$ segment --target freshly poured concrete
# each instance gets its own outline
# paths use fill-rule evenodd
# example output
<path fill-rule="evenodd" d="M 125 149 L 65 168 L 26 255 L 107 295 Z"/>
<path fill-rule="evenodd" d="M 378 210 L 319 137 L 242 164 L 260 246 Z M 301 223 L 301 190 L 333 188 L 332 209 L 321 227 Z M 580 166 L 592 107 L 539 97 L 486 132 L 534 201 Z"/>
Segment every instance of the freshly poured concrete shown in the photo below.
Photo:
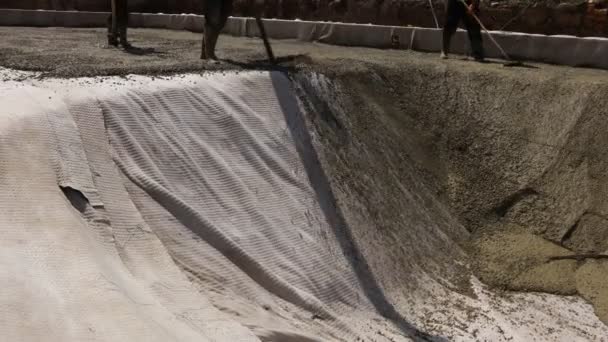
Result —
<path fill-rule="evenodd" d="M 156 73 L 181 68 L 171 48 L 157 55 L 135 56 L 104 48 L 61 50 L 21 46 L 0 54 L 0 62 L 15 66 L 20 48 L 38 74 L 1 69 L 0 164 L 2 180 L 0 227 L 4 227 L 0 279 L 2 285 L 0 331 L 11 340 L 261 340 L 265 341 L 354 340 L 578 340 L 603 341 L 608 329 L 596 316 L 605 317 L 605 261 L 547 263 L 546 257 L 577 252 L 576 248 L 602 246 L 602 226 L 571 232 L 566 242 L 552 240 L 559 229 L 544 222 L 542 214 L 601 210 L 601 188 L 584 192 L 579 185 L 592 180 L 601 185 L 602 153 L 580 164 L 593 171 L 563 173 L 559 146 L 578 143 L 587 156 L 601 149 L 601 97 L 607 73 L 542 66 L 538 69 L 510 69 L 455 60 L 441 61 L 430 55 L 280 42 L 274 46 L 279 55 L 309 53 L 287 62 L 289 72 L 231 71 L 235 64 L 186 64 L 193 69 L 222 68 L 220 73 L 38 80 L 41 76 L 125 73 L 131 69 Z M 257 40 L 225 38 L 220 53 L 259 66 L 262 49 Z M 151 37 L 153 43 L 193 45 L 196 35 L 136 30 L 135 40 Z M 555 206 L 538 209 L 533 200 L 553 191 L 559 195 L 578 190 L 594 200 L 554 202 Z M 481 284 L 474 271 L 487 283 L 525 292 L 506 292 Z M 513 178 L 526 190 L 513 200 Z M 598 241 L 570 245 L 567 241 L 585 241 L 593 235 Z M 557 187 L 541 186 L 559 180 Z"/>

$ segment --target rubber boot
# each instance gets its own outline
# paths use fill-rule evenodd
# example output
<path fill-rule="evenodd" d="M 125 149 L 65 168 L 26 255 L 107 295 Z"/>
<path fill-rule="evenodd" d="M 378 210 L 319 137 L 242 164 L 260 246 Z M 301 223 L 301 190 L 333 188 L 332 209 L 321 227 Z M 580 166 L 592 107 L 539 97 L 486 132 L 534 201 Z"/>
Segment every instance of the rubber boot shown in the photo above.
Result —
<path fill-rule="evenodd" d="M 203 32 L 202 45 L 200 59 L 205 60 L 207 59 L 206 48 L 205 34 Z"/>
<path fill-rule="evenodd" d="M 115 35 L 112 33 L 108 33 L 108 45 L 113 46 L 118 46 L 119 44 L 119 42 Z"/>
<path fill-rule="evenodd" d="M 485 57 L 482 40 L 481 38 L 481 34 L 477 35 L 473 35 L 473 37 L 471 40 L 471 51 L 473 56 L 475 60 L 479 62 L 483 62 L 485 58 Z"/>
<path fill-rule="evenodd" d="M 440 58 L 445 59 L 447 59 L 450 50 L 451 40 L 453 34 L 450 30 L 444 29 L 442 33 L 442 47 L 441 51 Z"/>
<path fill-rule="evenodd" d="M 204 56 L 201 57 L 204 59 L 208 59 L 217 60 L 217 56 L 215 54 L 215 49 L 218 39 L 219 35 L 219 31 L 209 25 L 206 25 L 205 28 L 203 44 L 203 52 Z"/>
<path fill-rule="evenodd" d="M 472 55 L 476 61 L 484 61 L 485 56 L 484 55 L 483 42 L 482 40 L 481 27 L 477 21 L 471 16 L 467 15 L 464 20 L 465 27 L 467 31 L 468 36 Z M 479 15 L 479 11 L 477 9 L 474 14 Z"/>
<path fill-rule="evenodd" d="M 119 43 L 115 28 L 114 28 L 112 20 L 112 15 L 110 15 L 107 21 L 107 27 L 108 31 L 107 35 L 108 43 L 109 46 L 118 46 Z"/>
<path fill-rule="evenodd" d="M 125 27 L 121 27 L 120 30 L 120 44 L 124 49 L 128 49 L 133 47 L 131 45 L 128 41 L 127 36 L 127 28 Z"/>

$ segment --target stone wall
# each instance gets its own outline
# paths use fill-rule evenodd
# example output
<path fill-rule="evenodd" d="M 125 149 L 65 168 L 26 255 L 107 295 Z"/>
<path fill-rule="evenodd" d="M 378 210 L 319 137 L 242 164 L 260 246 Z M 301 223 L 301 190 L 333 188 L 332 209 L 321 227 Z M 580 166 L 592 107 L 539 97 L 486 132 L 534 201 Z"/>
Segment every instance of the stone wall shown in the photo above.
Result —
<path fill-rule="evenodd" d="M 506 30 L 530 33 L 549 34 L 564 34 L 582 36 L 608 36 L 608 17 L 605 0 L 593 0 L 601 2 L 590 5 L 584 0 L 552 1 L 545 0 L 529 2 L 521 0 L 514 1 L 506 0 L 497 1 L 491 0 L 483 0 L 482 11 L 482 20 L 489 29 L 501 29 L 506 25 Z M 263 8 L 264 16 L 271 18 L 314 20 L 321 20 L 392 25 L 407 25 L 427 27 L 436 27 L 428 0 L 265 0 Z M 109 0 L 0 0 L 0 8 L 41 9 L 93 11 L 109 11 Z M 130 0 L 131 11 L 143 12 L 184 13 L 201 13 L 201 0 Z M 256 9 L 255 0 L 235 0 L 235 15 L 251 16 Z M 444 0 L 432 0 L 440 25 L 444 14 Z"/>

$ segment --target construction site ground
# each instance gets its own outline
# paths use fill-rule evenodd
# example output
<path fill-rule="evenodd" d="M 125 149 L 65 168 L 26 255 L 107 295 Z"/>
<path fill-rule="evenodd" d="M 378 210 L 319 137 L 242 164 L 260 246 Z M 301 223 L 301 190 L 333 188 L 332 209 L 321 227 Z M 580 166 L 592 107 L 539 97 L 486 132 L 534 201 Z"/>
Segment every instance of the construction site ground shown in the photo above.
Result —
<path fill-rule="evenodd" d="M 38 71 L 48 77 L 71 77 L 140 74 L 165 74 L 222 70 L 257 69 L 269 69 L 267 58 L 261 39 L 222 36 L 218 44 L 220 63 L 200 61 L 201 34 L 188 32 L 150 29 L 129 29 L 130 40 L 135 49 L 129 53 L 122 52 L 116 48 L 107 46 L 106 29 L 0 27 L 0 66 L 21 70 Z M 465 68 L 469 70 L 518 74 L 525 73 L 527 77 L 545 77 L 550 76 L 604 78 L 608 73 L 602 71 L 544 65 L 536 69 L 502 68 L 500 62 L 481 64 L 464 60 L 463 56 L 456 56 L 448 61 L 440 60 L 437 55 L 403 50 L 385 50 L 351 47 L 342 47 L 288 40 L 272 41 L 273 49 L 282 67 L 308 66 L 320 71 L 327 65 L 334 70 L 357 68 L 366 63 L 397 67 L 402 64 L 428 63 L 447 68 Z"/>

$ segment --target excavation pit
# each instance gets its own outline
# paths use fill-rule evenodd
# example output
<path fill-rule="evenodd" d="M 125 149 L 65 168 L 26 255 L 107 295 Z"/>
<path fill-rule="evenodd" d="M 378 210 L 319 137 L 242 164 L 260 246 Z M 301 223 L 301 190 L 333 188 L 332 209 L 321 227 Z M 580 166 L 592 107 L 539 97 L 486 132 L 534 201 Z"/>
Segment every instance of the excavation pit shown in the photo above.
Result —
<path fill-rule="evenodd" d="M 0 87 L 0 158 L 1 180 L 0 226 L 4 228 L 0 302 L 12 308 L 0 328 L 9 340 L 78 340 L 89 339 L 202 340 L 206 338 L 275 341 L 341 340 L 600 340 L 608 335 L 606 290 L 608 238 L 606 223 L 606 121 L 608 72 L 540 65 L 535 69 L 506 69 L 497 64 L 479 64 L 459 59 L 444 61 L 432 54 L 329 46 L 291 41 L 273 41 L 277 57 L 288 56 L 277 68 L 266 65 L 260 40 L 222 36 L 219 65 L 198 61 L 198 34 L 157 30 L 133 30 L 133 43 L 154 52 L 134 56 L 103 45 L 103 29 L 1 29 L 0 49 Z"/>

